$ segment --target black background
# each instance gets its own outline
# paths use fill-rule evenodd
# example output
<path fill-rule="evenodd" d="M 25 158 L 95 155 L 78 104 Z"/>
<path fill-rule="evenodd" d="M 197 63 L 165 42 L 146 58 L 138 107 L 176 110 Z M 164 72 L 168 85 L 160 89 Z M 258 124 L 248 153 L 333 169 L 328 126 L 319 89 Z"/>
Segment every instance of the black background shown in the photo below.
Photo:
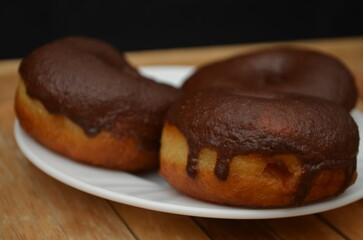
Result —
<path fill-rule="evenodd" d="M 52 0 L 43 2 L 27 1 L 9 1 L 0 3 L 0 59 L 22 57 L 36 47 L 57 38 L 70 35 L 80 35 L 94 37 L 108 41 L 124 51 L 182 47 L 193 46 L 226 44 L 300 39 L 363 35 L 363 12 L 358 1 L 341 1 L 336 0 L 326 1 L 301 2 L 293 1 L 222 1 L 215 2 L 209 1 L 173 0 L 139 1 L 103 1 L 99 0 L 81 1 L 73 1 L 67 0 L 59 1 Z"/>

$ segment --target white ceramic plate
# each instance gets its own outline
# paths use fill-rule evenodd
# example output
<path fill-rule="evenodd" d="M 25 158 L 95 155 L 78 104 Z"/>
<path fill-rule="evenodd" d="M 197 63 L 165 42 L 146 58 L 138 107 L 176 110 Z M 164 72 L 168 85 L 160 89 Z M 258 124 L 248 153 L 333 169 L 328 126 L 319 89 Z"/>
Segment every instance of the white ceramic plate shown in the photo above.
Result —
<path fill-rule="evenodd" d="M 200 201 L 190 198 L 179 193 L 172 188 L 158 175 L 156 171 L 139 175 L 132 174 L 124 172 L 104 169 L 77 163 L 55 153 L 45 148 L 37 143 L 22 130 L 17 120 L 15 126 L 15 137 L 20 148 L 30 161 L 47 174 L 64 183 L 82 191 L 110 200 L 138 207 L 177 214 L 206 217 L 219 218 L 242 219 L 253 219 L 276 218 L 304 215 L 321 212 L 339 207 L 353 202 L 363 197 L 363 154 L 358 154 L 358 168 L 359 176 L 355 184 L 351 187 L 343 194 L 338 197 L 328 201 L 323 202 L 300 207 L 276 209 L 251 209 L 218 205 Z M 175 86 L 179 86 L 182 82 L 194 69 L 188 66 L 154 66 L 141 68 L 141 72 L 148 76 L 161 81 L 169 83 Z M 361 134 L 363 130 L 363 115 L 356 110 L 351 113 L 358 123 Z M 359 148 L 362 149 L 362 143 Z"/>

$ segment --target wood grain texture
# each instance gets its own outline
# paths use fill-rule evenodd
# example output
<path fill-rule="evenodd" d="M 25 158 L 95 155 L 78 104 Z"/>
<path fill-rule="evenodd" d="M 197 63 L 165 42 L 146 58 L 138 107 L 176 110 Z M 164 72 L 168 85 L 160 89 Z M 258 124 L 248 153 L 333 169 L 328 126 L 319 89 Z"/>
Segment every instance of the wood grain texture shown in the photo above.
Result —
<path fill-rule="evenodd" d="M 307 216 L 297 217 L 267 220 L 265 221 L 268 226 L 282 239 L 308 240 L 314 239 L 335 240 L 340 240 L 345 239 L 333 229 L 328 226 L 323 222 L 313 215 L 309 215 Z"/>
<path fill-rule="evenodd" d="M 0 187 L 1 191 L 0 200 L 1 223 L 4 224 L 5 231 L 18 234 L 13 238 L 36 239 L 133 239 L 134 237 L 106 200 L 81 192 L 65 185 L 51 178 L 33 166 L 20 152 L 13 137 L 12 131 L 15 118 L 12 104 L 4 104 L 0 106 L 1 125 L 0 146 L 0 171 L 1 175 Z M 10 239 L 6 235 L 2 239 Z"/>
<path fill-rule="evenodd" d="M 322 218 L 334 227 L 340 231 L 346 236 L 350 239 L 358 240 L 363 239 L 363 199 L 352 204 L 333 210 L 325 212 L 321 214 Z"/>
<path fill-rule="evenodd" d="M 140 239 L 159 240 L 160 239 L 172 239 L 205 240 L 210 239 L 192 220 L 191 218 L 179 215 L 165 213 L 142 209 L 121 204 L 113 203 L 117 211 L 124 220 L 132 230 L 137 238 Z"/>
<path fill-rule="evenodd" d="M 281 239 L 262 222 L 264 221 L 256 220 L 238 220 L 220 219 L 200 218 L 196 218 L 196 220 L 200 225 L 213 239 L 234 240 L 249 240 L 251 239 L 256 240 Z"/>
<path fill-rule="evenodd" d="M 17 71 L 19 64 L 19 60 L 12 60 L 10 61 L 0 61 L 0 106 L 4 104 L 12 104 L 15 94 L 15 89 L 17 85 L 18 81 L 18 76 Z"/>
<path fill-rule="evenodd" d="M 19 150 L 14 140 L 13 127 L 15 116 L 13 108 L 13 98 L 18 79 L 17 71 L 19 60 L 0 61 L 0 239 L 345 239 L 363 239 L 362 221 L 363 217 L 363 199 L 347 206 L 320 214 L 293 218 L 265 220 L 231 220 L 200 218 L 194 218 L 146 210 L 108 201 L 79 191 L 65 185 L 51 178 L 32 165 Z M 259 48 L 274 45 L 290 44 L 318 49 L 334 55 L 342 59 L 353 71 L 357 77 L 359 86 L 363 91 L 363 37 L 302 41 L 283 43 L 270 43 L 178 49 L 147 51 L 126 53 L 128 57 L 134 65 L 201 65 L 207 62 Z M 361 101 L 358 105 L 363 110 L 363 105 Z"/>

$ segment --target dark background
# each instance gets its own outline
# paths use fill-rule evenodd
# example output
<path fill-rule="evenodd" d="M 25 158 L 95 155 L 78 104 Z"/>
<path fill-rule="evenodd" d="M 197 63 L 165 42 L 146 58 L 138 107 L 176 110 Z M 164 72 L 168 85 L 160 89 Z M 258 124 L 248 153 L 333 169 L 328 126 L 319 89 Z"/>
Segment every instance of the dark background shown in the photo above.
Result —
<path fill-rule="evenodd" d="M 265 1 L 257 0 L 225 1 L 221 0 L 217 2 L 207 1 L 177 0 L 135 1 L 109 1 L 93 0 L 87 1 L 51 0 L 42 2 L 36 1 L 1 1 L 0 6 L 0 59 L 22 57 L 36 47 L 57 38 L 70 35 L 81 35 L 94 37 L 106 40 L 124 51 L 225 44 L 300 39 L 363 35 L 363 12 L 358 1 L 319 0 L 311 2 L 305 1 Z"/>

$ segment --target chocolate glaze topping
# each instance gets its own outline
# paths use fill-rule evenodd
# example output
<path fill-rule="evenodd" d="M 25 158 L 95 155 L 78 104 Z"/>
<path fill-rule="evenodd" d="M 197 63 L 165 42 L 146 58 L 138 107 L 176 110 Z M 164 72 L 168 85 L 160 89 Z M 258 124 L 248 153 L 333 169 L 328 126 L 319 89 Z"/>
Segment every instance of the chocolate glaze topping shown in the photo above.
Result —
<path fill-rule="evenodd" d="M 166 85 L 157 83 L 143 77 L 132 67 L 128 64 L 122 53 L 112 46 L 98 40 L 82 37 L 67 37 L 53 42 L 37 49 L 22 60 L 19 71 L 25 83 L 28 96 L 40 100 L 49 112 L 66 116 L 81 127 L 88 136 L 95 136 L 102 130 L 112 133 L 116 137 L 125 136 L 135 138 L 140 150 L 151 151 L 158 151 L 160 133 L 164 116 L 171 103 L 180 96 L 180 91 Z"/>
<path fill-rule="evenodd" d="M 298 190 L 296 194 L 295 204 L 301 204 L 307 195 L 315 178 L 319 172 L 325 169 L 333 169 L 340 168 L 345 169 L 346 180 L 340 191 L 345 190 L 351 182 L 356 169 L 356 157 L 358 149 L 359 138 L 357 125 L 345 109 L 326 100 L 313 97 L 259 90 L 250 91 L 235 89 L 211 89 L 188 94 L 171 107 L 166 118 L 168 123 L 177 127 L 184 135 L 189 146 L 189 151 L 186 171 L 189 177 L 196 178 L 198 173 L 198 155 L 201 149 L 208 148 L 217 151 L 217 162 L 215 166 L 215 175 L 221 181 L 228 179 L 229 165 L 234 156 L 258 153 L 270 156 L 278 154 L 295 154 L 301 162 L 303 169 L 303 176 Z"/>
<path fill-rule="evenodd" d="M 262 88 L 266 86 L 293 93 L 300 93 L 323 98 L 337 103 L 350 110 L 354 107 L 357 97 L 357 91 L 353 75 L 349 71 L 346 66 L 335 58 L 315 51 L 296 48 L 280 47 L 282 48 L 273 48 L 259 51 L 234 57 L 207 65 L 202 67 L 184 83 L 183 90 L 190 91 L 210 87 L 225 87 Z"/>

